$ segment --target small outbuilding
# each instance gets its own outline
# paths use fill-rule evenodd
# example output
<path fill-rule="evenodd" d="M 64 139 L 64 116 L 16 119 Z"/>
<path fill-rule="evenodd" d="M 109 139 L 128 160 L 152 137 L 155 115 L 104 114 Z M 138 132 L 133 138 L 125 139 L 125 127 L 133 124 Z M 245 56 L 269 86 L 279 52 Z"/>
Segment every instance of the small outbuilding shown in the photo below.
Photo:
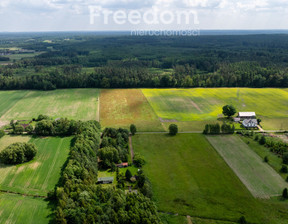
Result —
<path fill-rule="evenodd" d="M 256 119 L 256 113 L 254 112 L 239 112 L 238 114 L 238 118 L 240 118 L 240 120 L 251 119 Z"/>
<path fill-rule="evenodd" d="M 256 119 L 245 119 L 242 123 L 243 127 L 249 129 L 258 128 L 257 126 L 258 124 Z"/>
<path fill-rule="evenodd" d="M 124 168 L 129 166 L 129 164 L 127 163 L 123 163 L 119 164 L 117 164 L 115 165 L 119 168 Z"/>
<path fill-rule="evenodd" d="M 114 180 L 114 177 L 100 177 L 102 178 L 98 178 L 97 184 L 112 184 Z"/>

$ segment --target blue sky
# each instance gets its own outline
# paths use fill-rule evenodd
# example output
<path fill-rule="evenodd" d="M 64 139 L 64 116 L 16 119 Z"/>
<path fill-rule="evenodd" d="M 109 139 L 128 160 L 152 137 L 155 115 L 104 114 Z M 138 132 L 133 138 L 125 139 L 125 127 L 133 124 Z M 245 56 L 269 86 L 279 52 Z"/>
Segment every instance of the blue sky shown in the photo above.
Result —
<path fill-rule="evenodd" d="M 187 0 L 87 0 L 0 0 L 0 32 L 9 31 L 89 31 L 112 30 L 151 29 L 191 29 L 195 27 L 194 20 L 192 20 L 187 24 L 177 24 L 175 19 L 174 23 L 164 24 L 160 21 L 157 25 L 146 24 L 142 19 L 137 25 L 130 24 L 128 20 L 122 20 L 124 24 L 117 24 L 111 15 L 108 24 L 104 24 L 104 17 L 101 13 L 104 10 L 109 10 L 114 13 L 120 10 L 127 15 L 134 9 L 143 17 L 144 13 L 152 9 L 157 10 L 159 17 L 163 11 L 173 13 L 190 10 L 192 10 L 200 23 L 196 25 L 198 29 L 281 29 L 288 29 L 288 0 Z M 94 25 L 90 24 L 90 11 L 89 6 L 96 7 L 102 10 L 99 15 L 94 17 Z M 170 13 L 165 13 L 168 18 Z"/>

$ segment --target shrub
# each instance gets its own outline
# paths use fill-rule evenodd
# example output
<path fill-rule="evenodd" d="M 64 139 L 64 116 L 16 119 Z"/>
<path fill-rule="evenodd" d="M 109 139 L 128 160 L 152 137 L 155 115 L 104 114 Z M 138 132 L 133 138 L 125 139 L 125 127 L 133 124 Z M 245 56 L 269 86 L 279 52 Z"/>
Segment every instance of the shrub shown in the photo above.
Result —
<path fill-rule="evenodd" d="M 133 124 L 131 124 L 130 127 L 130 131 L 132 135 L 136 135 L 135 134 L 137 131 L 136 126 Z"/>
<path fill-rule="evenodd" d="M 53 133 L 54 128 L 53 123 L 49 120 L 43 120 L 39 122 L 38 122 L 35 127 L 35 132 L 37 135 L 44 136 L 51 136 Z"/>
<path fill-rule="evenodd" d="M 260 145 L 264 145 L 266 143 L 266 139 L 265 136 L 261 135 L 263 136 L 261 137 L 259 143 Z"/>
<path fill-rule="evenodd" d="M 29 161 L 33 159 L 37 153 L 37 149 L 35 145 L 30 143 L 15 143 L 5 148 L 0 154 L 0 159 L 2 163 L 7 164 L 20 164 Z"/>
<path fill-rule="evenodd" d="M 37 121 L 48 120 L 49 118 L 49 116 L 40 114 L 36 120 Z"/>
<path fill-rule="evenodd" d="M 256 134 L 254 139 L 255 141 L 259 141 L 261 137 L 261 135 L 260 134 Z"/>
<path fill-rule="evenodd" d="M 239 220 L 239 223 L 242 224 L 247 224 L 246 218 L 243 216 L 241 216 Z"/>
<path fill-rule="evenodd" d="M 5 131 L 4 130 L 0 130 L 0 138 L 1 138 L 5 135 Z"/>
<path fill-rule="evenodd" d="M 283 156 L 283 162 L 284 164 L 288 164 L 288 153 L 284 153 Z"/>
<path fill-rule="evenodd" d="M 135 153 L 133 161 L 136 167 L 142 167 L 145 163 L 144 157 L 137 153 Z"/>
<path fill-rule="evenodd" d="M 280 170 L 281 173 L 287 173 L 288 171 L 287 166 L 286 165 L 282 165 L 282 168 Z"/>
<path fill-rule="evenodd" d="M 178 126 L 175 124 L 171 124 L 169 127 L 169 133 L 171 136 L 175 136 L 178 132 Z"/>
<path fill-rule="evenodd" d="M 132 176 L 132 174 L 130 170 L 128 169 L 127 168 L 125 175 L 127 181 L 130 181 L 130 179 Z"/>
<path fill-rule="evenodd" d="M 24 127 L 20 125 L 15 125 L 13 129 L 13 133 L 16 134 L 20 135 L 21 134 L 24 132 Z"/>
<path fill-rule="evenodd" d="M 282 196 L 285 200 L 286 198 L 287 200 L 288 196 L 287 188 L 285 188 L 282 193 Z"/>
<path fill-rule="evenodd" d="M 25 128 L 25 130 L 28 134 L 32 134 L 34 130 L 34 128 L 31 124 Z"/>
<path fill-rule="evenodd" d="M 265 156 L 264 158 L 264 162 L 268 163 L 269 161 L 269 160 L 268 156 Z"/>

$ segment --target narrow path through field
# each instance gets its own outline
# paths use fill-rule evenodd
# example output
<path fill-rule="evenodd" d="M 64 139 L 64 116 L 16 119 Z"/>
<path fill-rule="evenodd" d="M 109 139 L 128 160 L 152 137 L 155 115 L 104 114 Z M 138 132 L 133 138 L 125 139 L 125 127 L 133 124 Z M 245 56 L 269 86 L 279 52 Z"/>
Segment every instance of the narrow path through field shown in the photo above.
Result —
<path fill-rule="evenodd" d="M 190 100 L 191 104 L 201 113 L 203 113 L 203 112 L 197 104 L 192 100 Z"/>
<path fill-rule="evenodd" d="M 98 104 L 97 112 L 96 119 L 99 123 L 100 121 L 100 98 L 98 95 L 98 100 L 97 98 Z"/>
<path fill-rule="evenodd" d="M 260 127 L 262 126 L 258 125 L 257 126 L 259 130 L 259 131 L 264 132 L 264 130 Z"/>
<path fill-rule="evenodd" d="M 190 216 L 188 214 L 187 216 L 187 223 L 189 224 L 193 224 Z"/>
<path fill-rule="evenodd" d="M 133 162 L 134 154 L 133 146 L 132 145 L 132 138 L 130 134 L 129 136 L 129 145 L 131 157 L 132 162 Z"/>
<path fill-rule="evenodd" d="M 135 134 L 167 134 L 170 132 L 166 131 L 161 131 L 163 132 L 138 132 Z M 177 132 L 180 134 L 200 134 L 204 132 L 201 131 L 187 131 L 183 132 Z"/>

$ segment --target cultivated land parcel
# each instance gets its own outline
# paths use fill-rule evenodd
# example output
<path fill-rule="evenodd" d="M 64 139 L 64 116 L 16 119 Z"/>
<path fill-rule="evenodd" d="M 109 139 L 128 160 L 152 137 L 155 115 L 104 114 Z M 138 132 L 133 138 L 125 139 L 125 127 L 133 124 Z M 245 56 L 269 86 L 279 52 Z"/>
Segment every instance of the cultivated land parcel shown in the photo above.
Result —
<path fill-rule="evenodd" d="M 287 116 L 288 110 L 288 90 L 268 88 L 262 89 L 238 88 L 208 88 L 206 89 L 196 88 L 194 89 L 108 89 L 103 90 L 93 89 L 70 89 L 51 91 L 46 92 L 42 91 L 0 91 L 0 122 L 8 122 L 12 119 L 30 119 L 41 114 L 51 115 L 53 118 L 64 117 L 74 119 L 87 120 L 94 119 L 98 120 L 99 116 L 103 127 L 107 126 L 118 127 L 129 127 L 130 123 L 134 123 L 138 126 L 138 131 L 163 131 L 168 129 L 169 124 L 177 122 L 180 131 L 202 131 L 206 123 L 215 122 L 222 112 L 222 107 L 227 104 L 232 104 L 236 107 L 238 111 L 254 111 L 258 116 L 262 118 L 262 125 L 265 130 L 284 130 L 288 129 L 288 120 Z M 100 102 L 97 101 L 100 94 Z"/>
<path fill-rule="evenodd" d="M 32 138 L 29 142 L 33 143 L 38 147 L 38 152 L 35 158 L 30 162 L 14 166 L 0 164 L 0 176 L 1 174 L 0 184 L 1 190 L 4 190 L 18 193 L 27 194 L 47 196 L 48 191 L 52 190 L 57 183 L 60 177 L 61 169 L 67 159 L 69 151 L 70 146 L 71 138 L 43 138 L 45 139 L 37 138 Z M 9 136 L 4 136 L 6 138 L 0 139 L 0 143 L 6 141 Z M 19 138 L 13 139 L 16 142 L 24 142 Z"/>
<path fill-rule="evenodd" d="M 286 203 L 270 200 L 262 200 L 254 198 L 244 185 L 202 134 L 179 134 L 175 137 L 171 137 L 165 134 L 143 135 L 137 135 L 133 137 L 133 143 L 134 151 L 138 152 L 144 156 L 147 162 L 143 169 L 151 181 L 155 199 L 158 205 L 158 209 L 164 212 L 177 213 L 180 215 L 204 218 L 209 219 L 236 222 L 244 214 L 250 223 L 269 224 L 274 224 L 287 223 L 288 218 L 287 209 L 288 207 Z"/>
<path fill-rule="evenodd" d="M 0 91 L 0 121 L 9 121 L 13 119 L 23 120 L 28 119 L 35 118 L 40 114 L 48 115 L 54 118 L 65 117 L 77 120 L 77 119 L 82 120 L 98 119 L 98 96 L 99 92 L 98 89 L 64 89 L 66 90 L 44 91 Z"/>
<path fill-rule="evenodd" d="M 42 198 L 36 198 L 32 196 L 47 196 L 48 191 L 52 190 L 59 180 L 61 169 L 67 159 L 70 147 L 71 137 L 61 138 L 31 138 L 27 136 L 23 137 L 19 136 L 5 136 L 0 139 L 0 151 L 4 149 L 6 146 L 16 142 L 32 142 L 37 146 L 38 152 L 35 158 L 30 162 L 14 166 L 0 164 L 0 188 L 2 191 L 13 192 L 13 193 L 0 193 L 0 224 L 15 223 L 34 223 L 36 224 L 49 223 L 51 211 L 47 202 Z M 15 193 L 22 194 L 22 195 L 13 194 Z"/>
<path fill-rule="evenodd" d="M 21 224 L 23 223 L 36 224 L 40 224 L 49 223 L 51 212 L 48 207 L 48 203 L 44 199 L 27 197 L 19 195 L 9 194 L 0 193 L 0 224 L 12 224 L 17 223 Z"/>
<path fill-rule="evenodd" d="M 205 89 L 197 88 L 195 89 L 144 89 L 143 92 L 156 113 L 162 119 L 169 121 L 169 120 L 178 121 L 180 127 L 183 131 L 194 130 L 202 131 L 205 123 L 215 121 L 218 116 L 222 114 L 222 107 L 227 104 L 231 104 L 235 106 L 238 111 L 253 111 L 263 119 L 262 126 L 267 130 L 274 129 L 272 130 L 288 129 L 288 120 L 287 116 L 288 110 L 288 91 L 285 89 L 270 89 L 226 88 L 209 88 Z"/>
<path fill-rule="evenodd" d="M 256 197 L 263 198 L 268 198 L 274 196 L 280 196 L 284 188 L 288 187 L 288 184 L 284 180 L 271 166 L 266 163 L 264 163 L 262 158 L 258 156 L 255 152 L 251 150 L 247 144 L 243 142 L 239 136 L 207 136 L 207 138 L 212 145 L 218 152 L 232 169 L 234 172 L 245 185 L 250 192 Z"/>

